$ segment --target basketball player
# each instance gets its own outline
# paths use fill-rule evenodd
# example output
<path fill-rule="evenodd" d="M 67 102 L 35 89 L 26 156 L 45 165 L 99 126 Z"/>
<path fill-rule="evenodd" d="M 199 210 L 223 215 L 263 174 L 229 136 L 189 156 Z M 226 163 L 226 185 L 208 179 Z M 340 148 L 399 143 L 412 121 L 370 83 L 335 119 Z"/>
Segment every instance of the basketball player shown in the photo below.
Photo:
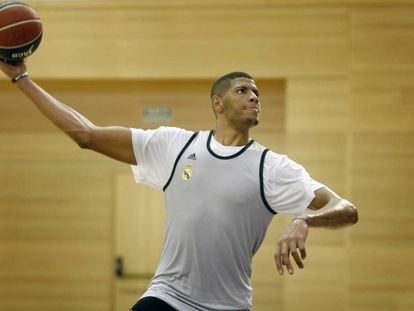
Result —
<path fill-rule="evenodd" d="M 28 77 L 24 62 L 14 67 L 1 62 L 0 68 L 49 120 L 69 136 L 82 148 L 87 148 L 131 165 L 136 181 L 161 189 L 165 192 L 167 220 L 164 246 L 158 268 L 146 292 L 130 310 L 136 311 L 163 310 L 193 311 L 198 310 L 252 310 L 252 292 L 250 284 L 252 258 L 260 246 L 272 217 L 277 213 L 288 213 L 295 216 L 277 244 L 274 258 L 277 270 L 282 275 L 286 269 L 289 274 L 294 274 L 292 259 L 300 269 L 306 256 L 305 244 L 309 227 L 326 227 L 337 228 L 356 223 L 358 218 L 355 206 L 309 176 L 304 168 L 287 157 L 270 151 L 250 138 L 249 129 L 258 124 L 260 111 L 259 91 L 253 78 L 246 73 L 236 72 L 225 75 L 216 81 L 211 92 L 211 103 L 216 121 L 215 130 L 195 132 L 165 126 L 154 130 L 131 129 L 122 127 L 99 127 L 50 95 Z"/>

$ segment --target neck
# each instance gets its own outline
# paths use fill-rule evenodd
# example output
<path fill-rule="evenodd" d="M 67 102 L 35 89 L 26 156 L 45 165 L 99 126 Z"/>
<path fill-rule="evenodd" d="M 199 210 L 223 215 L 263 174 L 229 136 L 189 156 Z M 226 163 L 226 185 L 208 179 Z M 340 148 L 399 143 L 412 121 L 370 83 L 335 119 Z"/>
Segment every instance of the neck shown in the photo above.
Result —
<path fill-rule="evenodd" d="M 248 130 L 244 131 L 238 131 L 232 128 L 222 128 L 218 126 L 217 126 L 214 132 L 214 137 L 217 141 L 223 145 L 228 146 L 242 146 L 247 144 L 249 140 L 249 132 Z"/>

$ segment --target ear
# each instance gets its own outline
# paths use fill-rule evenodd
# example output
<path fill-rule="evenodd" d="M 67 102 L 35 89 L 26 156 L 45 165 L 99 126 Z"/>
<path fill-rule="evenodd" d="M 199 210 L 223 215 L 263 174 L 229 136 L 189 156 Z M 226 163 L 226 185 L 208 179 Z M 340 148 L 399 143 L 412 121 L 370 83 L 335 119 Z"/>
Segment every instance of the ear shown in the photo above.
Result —
<path fill-rule="evenodd" d="M 217 95 L 214 95 L 211 99 L 212 108 L 213 110 L 215 115 L 220 114 L 223 110 L 223 102 L 221 98 Z"/>

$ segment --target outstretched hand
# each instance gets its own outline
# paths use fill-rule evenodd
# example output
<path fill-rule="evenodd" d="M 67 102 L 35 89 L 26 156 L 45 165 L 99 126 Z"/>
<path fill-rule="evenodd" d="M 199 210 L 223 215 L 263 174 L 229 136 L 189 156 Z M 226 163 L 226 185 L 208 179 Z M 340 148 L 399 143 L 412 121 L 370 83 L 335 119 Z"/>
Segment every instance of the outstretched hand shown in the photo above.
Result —
<path fill-rule="evenodd" d="M 294 219 L 291 223 L 278 242 L 276 252 L 274 256 L 275 261 L 277 269 L 280 275 L 283 275 L 284 271 L 284 265 L 290 275 L 294 273 L 294 270 L 292 265 L 290 256 L 292 256 L 297 265 L 301 270 L 304 266 L 302 261 L 306 258 L 305 242 L 308 234 L 308 225 L 304 220 L 300 219 Z"/>
<path fill-rule="evenodd" d="M 0 59 L 0 70 L 5 74 L 11 79 L 12 79 L 18 75 L 26 71 L 26 69 L 25 60 L 22 61 L 13 65 L 5 63 L 6 62 L 2 59 Z"/>

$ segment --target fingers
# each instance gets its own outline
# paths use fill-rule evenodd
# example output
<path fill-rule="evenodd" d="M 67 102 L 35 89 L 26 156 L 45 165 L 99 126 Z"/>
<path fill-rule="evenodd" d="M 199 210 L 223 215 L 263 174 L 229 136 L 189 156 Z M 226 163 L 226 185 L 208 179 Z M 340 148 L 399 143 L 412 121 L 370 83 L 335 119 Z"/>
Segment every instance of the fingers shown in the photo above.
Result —
<path fill-rule="evenodd" d="M 25 59 L 17 61 L 8 61 L 4 59 L 0 59 L 0 71 L 1 71 L 5 74 L 11 79 L 12 79 L 17 75 L 22 73 L 26 71 Z"/>
<path fill-rule="evenodd" d="M 301 239 L 298 242 L 298 246 L 300 251 L 301 257 L 302 261 L 303 260 L 307 257 L 306 256 L 305 241 Z"/>
<path fill-rule="evenodd" d="M 296 241 L 292 240 L 290 246 L 290 251 L 297 265 L 301 270 L 304 266 L 301 260 L 297 251 L 297 245 Z"/>
<path fill-rule="evenodd" d="M 282 264 L 281 255 L 281 244 L 279 241 L 278 246 L 276 252 L 274 256 L 275 261 L 277 269 L 280 275 L 283 275 L 284 272 Z"/>
<path fill-rule="evenodd" d="M 302 239 L 294 239 L 286 240 L 288 239 L 283 239 L 278 242 L 277 250 L 274 257 L 277 269 L 280 275 L 283 275 L 285 266 L 289 274 L 293 274 L 294 272 L 293 266 L 291 260 L 290 255 L 292 256 L 296 264 L 300 269 L 304 268 L 304 265 L 302 261 L 306 258 L 305 241 Z"/>
<path fill-rule="evenodd" d="M 289 274 L 293 274 L 293 268 L 290 259 L 290 250 L 288 246 L 290 244 L 286 243 L 283 243 L 282 246 L 282 264 L 285 265 L 287 270 L 288 270 Z"/>

